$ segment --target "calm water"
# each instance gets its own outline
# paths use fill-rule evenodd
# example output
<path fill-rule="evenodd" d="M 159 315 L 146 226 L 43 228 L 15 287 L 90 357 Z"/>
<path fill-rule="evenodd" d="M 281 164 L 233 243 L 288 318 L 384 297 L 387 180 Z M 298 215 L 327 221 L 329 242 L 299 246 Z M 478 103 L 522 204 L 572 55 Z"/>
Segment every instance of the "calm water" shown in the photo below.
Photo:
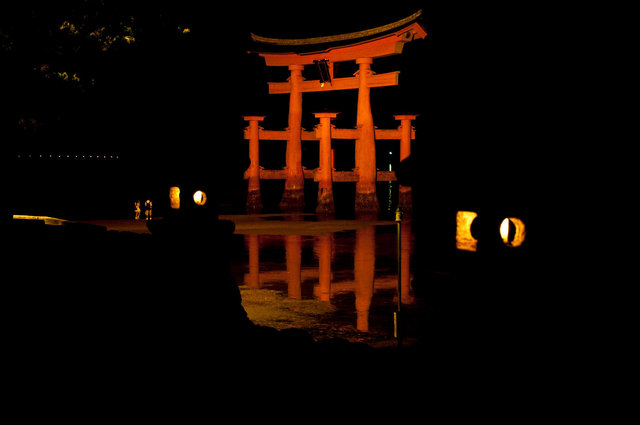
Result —
<path fill-rule="evenodd" d="M 272 216 L 245 225 L 236 221 L 236 232 L 243 241 L 241 252 L 234 267 L 236 278 L 240 287 L 245 309 L 254 323 L 281 329 L 291 327 L 305 329 L 317 339 L 336 337 L 370 343 L 393 340 L 393 313 L 397 307 L 397 228 L 394 222 L 363 222 L 342 220 L 322 223 L 313 222 L 313 217 L 305 216 L 306 222 L 285 222 L 282 217 Z M 415 302 L 410 286 L 412 274 L 413 235 L 410 221 L 402 224 L 402 306 L 410 306 Z"/>

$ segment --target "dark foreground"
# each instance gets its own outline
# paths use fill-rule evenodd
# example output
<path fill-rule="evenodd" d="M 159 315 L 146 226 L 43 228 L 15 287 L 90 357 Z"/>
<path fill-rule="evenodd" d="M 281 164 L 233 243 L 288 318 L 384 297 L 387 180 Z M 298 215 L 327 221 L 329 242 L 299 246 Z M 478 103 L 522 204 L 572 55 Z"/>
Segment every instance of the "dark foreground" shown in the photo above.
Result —
<path fill-rule="evenodd" d="M 196 368 L 250 356 L 254 361 L 294 350 L 302 350 L 309 353 L 326 349 L 346 351 L 371 351 L 367 346 L 339 341 L 318 345 L 307 333 L 291 330 L 282 331 L 255 325 L 249 320 L 241 303 L 240 291 L 231 273 L 228 248 L 234 223 L 227 221 L 193 223 L 177 219 L 154 221 L 153 235 L 121 231 L 108 231 L 105 227 L 73 222 L 48 225 L 38 220 L 11 220 L 7 229 L 5 243 L 10 248 L 5 256 L 6 266 L 3 287 L 3 311 L 8 313 L 9 334 L 15 358 L 46 371 L 45 364 L 69 372 L 90 370 L 99 365 L 100 372 L 105 374 L 130 372 L 155 374 L 157 367 L 169 372 L 175 366 Z"/>
<path fill-rule="evenodd" d="M 9 248 L 6 257 L 2 299 L 6 322 L 5 343 L 16 393 L 42 392 L 53 399 L 61 394 L 81 399 L 90 395 L 87 403 L 117 394 L 121 400 L 196 399 L 212 392 L 212 385 L 246 390 L 249 382 L 303 386 L 357 384 L 392 382 L 403 385 L 432 383 L 441 379 L 450 383 L 477 373 L 508 378 L 511 386 L 525 384 L 547 369 L 555 354 L 543 343 L 532 322 L 544 319 L 515 311 L 519 308 L 497 308 L 486 299 L 469 297 L 458 284 L 458 293 L 431 290 L 413 312 L 412 322 L 420 324 L 419 337 L 410 347 L 376 347 L 335 337 L 318 341 L 305 331 L 257 326 L 249 320 L 241 302 L 240 292 L 229 268 L 228 248 L 233 222 L 217 221 L 196 224 L 177 219 L 155 221 L 149 234 L 108 230 L 104 227 L 70 222 L 55 227 L 36 220 L 10 220 L 4 241 Z"/>

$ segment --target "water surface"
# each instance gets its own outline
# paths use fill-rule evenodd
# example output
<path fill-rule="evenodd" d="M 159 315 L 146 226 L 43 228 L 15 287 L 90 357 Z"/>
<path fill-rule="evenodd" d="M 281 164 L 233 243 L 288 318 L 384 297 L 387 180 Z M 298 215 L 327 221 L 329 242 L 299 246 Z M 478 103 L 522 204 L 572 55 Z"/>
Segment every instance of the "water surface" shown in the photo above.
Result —
<path fill-rule="evenodd" d="M 241 254 L 235 257 L 234 272 L 242 294 L 244 307 L 252 321 L 257 324 L 282 329 L 291 327 L 304 329 L 317 339 L 337 337 L 374 344 L 393 341 L 393 314 L 398 304 L 397 225 L 392 221 L 317 220 L 315 216 L 308 214 L 295 219 L 278 215 L 234 217 L 237 236 L 243 238 Z M 412 274 L 413 235 L 410 222 L 404 221 L 401 228 L 402 263 L 401 296 L 403 308 L 410 306 L 415 302 L 410 285 Z"/>

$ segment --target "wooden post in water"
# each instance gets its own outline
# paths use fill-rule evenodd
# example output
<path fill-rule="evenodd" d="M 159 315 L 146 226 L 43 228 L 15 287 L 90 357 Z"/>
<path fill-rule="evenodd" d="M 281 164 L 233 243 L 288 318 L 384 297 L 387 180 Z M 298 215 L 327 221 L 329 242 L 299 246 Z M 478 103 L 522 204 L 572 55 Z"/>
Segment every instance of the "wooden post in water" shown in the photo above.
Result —
<path fill-rule="evenodd" d="M 409 157 L 411 153 L 411 144 L 412 134 L 415 130 L 410 123 L 417 118 L 417 115 L 394 115 L 395 119 L 400 121 L 400 125 L 398 128 L 401 134 L 400 143 L 400 161 L 402 161 Z M 398 204 L 401 209 L 406 212 L 411 212 L 412 208 L 412 192 L 410 186 L 399 185 L 399 195 Z"/>
<path fill-rule="evenodd" d="M 262 210 L 262 206 L 260 188 L 259 144 L 259 134 L 260 128 L 258 123 L 264 120 L 265 116 L 244 116 L 244 120 L 249 122 L 249 125 L 245 131 L 248 135 L 249 143 L 249 147 L 250 167 L 245 171 L 245 176 L 248 180 L 248 190 L 246 206 L 248 213 L 258 213 Z"/>

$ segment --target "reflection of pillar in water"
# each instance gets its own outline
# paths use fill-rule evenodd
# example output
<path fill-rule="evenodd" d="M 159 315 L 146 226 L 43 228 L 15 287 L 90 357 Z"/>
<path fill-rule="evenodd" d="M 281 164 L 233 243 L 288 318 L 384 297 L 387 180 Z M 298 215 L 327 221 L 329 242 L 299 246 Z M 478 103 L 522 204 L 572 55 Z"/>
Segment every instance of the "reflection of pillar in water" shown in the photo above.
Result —
<path fill-rule="evenodd" d="M 356 230 L 356 235 L 354 259 L 355 300 L 357 315 L 357 329 L 363 331 L 368 331 L 369 327 L 368 318 L 374 286 L 375 256 L 375 226 L 369 226 L 364 228 Z"/>
<path fill-rule="evenodd" d="M 259 274 L 259 235 L 255 234 L 245 235 L 245 240 L 248 241 L 249 261 L 249 275 L 247 284 L 252 287 L 260 287 Z"/>
<path fill-rule="evenodd" d="M 316 238 L 316 246 L 315 248 L 319 263 L 319 291 L 318 296 L 320 300 L 328 302 L 330 301 L 331 280 L 331 254 L 332 246 L 331 233 L 326 234 Z"/>
<path fill-rule="evenodd" d="M 301 254 L 302 236 L 298 235 L 285 235 L 285 241 L 286 259 L 288 278 L 288 296 L 295 299 L 302 299 L 301 288 Z"/>
<path fill-rule="evenodd" d="M 402 303 L 409 303 L 413 300 L 410 294 L 410 278 L 411 232 L 411 221 L 404 221 L 401 226 L 401 293 Z"/>

